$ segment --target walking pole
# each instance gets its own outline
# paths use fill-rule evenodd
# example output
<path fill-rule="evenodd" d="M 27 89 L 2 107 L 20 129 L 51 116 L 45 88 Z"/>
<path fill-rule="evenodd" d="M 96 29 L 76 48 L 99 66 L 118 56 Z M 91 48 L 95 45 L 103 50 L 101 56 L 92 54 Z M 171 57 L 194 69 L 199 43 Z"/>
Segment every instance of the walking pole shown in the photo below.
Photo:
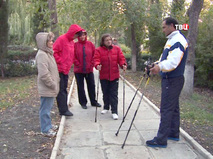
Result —
<path fill-rule="evenodd" d="M 144 78 L 144 75 L 146 74 L 144 74 L 141 79 L 139 83 L 138 87 L 131 101 L 129 106 L 128 107 L 126 112 L 120 125 L 115 135 L 117 136 L 119 132 L 121 127 L 124 122 L 129 110 L 130 110 L 132 104 L 136 96 L 139 89 Z"/>
<path fill-rule="evenodd" d="M 97 90 L 97 102 L 98 102 L 99 89 L 100 77 L 100 72 L 98 72 L 98 77 Z M 95 122 L 97 122 L 97 104 L 96 105 L 95 118 Z"/>
<path fill-rule="evenodd" d="M 121 148 L 123 149 L 124 147 L 128 136 L 132 126 L 135 118 L 137 114 L 139 108 L 142 100 L 143 98 L 144 93 L 143 92 L 138 105 L 134 115 L 129 128 L 126 136 Z M 144 88 L 144 92 L 145 90 L 147 85 L 148 85 L 150 77 L 149 72 L 148 70 L 147 75 L 148 77 L 146 79 L 146 83 Z"/>
<path fill-rule="evenodd" d="M 124 119 L 125 109 L 125 70 L 123 73 L 123 117 Z"/>

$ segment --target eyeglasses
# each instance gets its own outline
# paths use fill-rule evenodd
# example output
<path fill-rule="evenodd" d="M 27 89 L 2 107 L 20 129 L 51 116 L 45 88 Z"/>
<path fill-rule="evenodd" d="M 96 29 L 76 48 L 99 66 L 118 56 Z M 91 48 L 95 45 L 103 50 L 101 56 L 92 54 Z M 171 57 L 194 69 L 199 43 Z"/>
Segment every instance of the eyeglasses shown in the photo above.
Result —
<path fill-rule="evenodd" d="M 111 39 L 105 39 L 104 41 L 106 42 L 111 41 L 113 40 Z"/>

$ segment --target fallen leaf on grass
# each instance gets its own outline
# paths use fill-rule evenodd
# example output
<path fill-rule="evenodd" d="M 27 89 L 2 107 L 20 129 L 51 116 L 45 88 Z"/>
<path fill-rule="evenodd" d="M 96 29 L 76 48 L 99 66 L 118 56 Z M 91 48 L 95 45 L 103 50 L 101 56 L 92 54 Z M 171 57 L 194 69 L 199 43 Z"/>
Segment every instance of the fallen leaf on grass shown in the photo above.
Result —
<path fill-rule="evenodd" d="M 52 150 L 53 144 L 51 143 L 47 143 L 45 144 L 44 144 L 35 151 L 37 152 L 41 152 L 45 150 L 46 149 L 51 148 Z"/>
<path fill-rule="evenodd" d="M 5 148 L 3 150 L 4 153 L 8 151 L 7 150 L 9 149 Z"/>
<path fill-rule="evenodd" d="M 25 135 L 32 136 L 38 135 L 42 134 L 37 132 L 31 131 L 27 132 L 24 132 Z"/>
<path fill-rule="evenodd" d="M 51 111 L 52 114 L 57 114 L 53 111 Z"/>
<path fill-rule="evenodd" d="M 41 152 L 45 150 L 47 148 L 45 147 L 41 147 L 37 149 L 36 152 Z"/>

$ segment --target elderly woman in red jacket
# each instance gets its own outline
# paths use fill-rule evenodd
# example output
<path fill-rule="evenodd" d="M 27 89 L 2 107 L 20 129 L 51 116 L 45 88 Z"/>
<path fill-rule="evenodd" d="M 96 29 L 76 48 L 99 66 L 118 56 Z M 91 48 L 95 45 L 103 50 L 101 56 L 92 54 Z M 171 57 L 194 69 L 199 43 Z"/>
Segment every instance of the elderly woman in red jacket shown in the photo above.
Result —
<path fill-rule="evenodd" d="M 112 118 L 115 120 L 119 119 L 118 118 L 118 107 L 117 109 L 118 101 L 118 87 L 119 73 L 119 69 L 118 65 L 125 71 L 127 67 L 126 61 L 124 56 L 121 50 L 118 46 L 112 44 L 112 38 L 110 34 L 104 34 L 101 39 L 101 42 L 100 47 L 97 48 L 95 52 L 94 59 L 94 64 L 96 69 L 100 71 L 100 80 L 103 94 L 104 108 L 101 113 L 103 114 L 107 113 L 111 105 Z"/>
<path fill-rule="evenodd" d="M 78 37 L 78 42 L 75 43 L 74 56 L 74 70 L 76 81 L 77 81 L 78 95 L 79 102 L 83 109 L 87 109 L 87 99 L 85 94 L 84 85 L 84 79 L 86 80 L 88 91 L 89 96 L 92 107 L 93 106 L 101 107 L 101 106 L 95 99 L 95 86 L 93 70 L 94 65 L 93 61 L 93 57 L 95 52 L 95 47 L 93 43 L 87 40 L 87 34 L 85 30 L 82 30 L 82 34 Z"/>

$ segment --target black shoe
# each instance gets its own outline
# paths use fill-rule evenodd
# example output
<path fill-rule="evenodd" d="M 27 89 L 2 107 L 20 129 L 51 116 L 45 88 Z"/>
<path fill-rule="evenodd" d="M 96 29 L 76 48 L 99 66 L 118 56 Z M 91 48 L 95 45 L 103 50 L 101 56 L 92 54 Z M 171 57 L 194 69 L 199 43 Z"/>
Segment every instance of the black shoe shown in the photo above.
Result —
<path fill-rule="evenodd" d="M 83 110 L 84 109 L 87 109 L 87 106 L 86 105 L 82 105 Z"/>
<path fill-rule="evenodd" d="M 170 137 L 170 135 L 167 139 L 169 140 L 178 141 L 181 139 L 178 137 Z"/>
<path fill-rule="evenodd" d="M 92 105 L 92 106 L 97 107 L 101 107 L 101 104 L 97 103 L 93 104 Z"/>
<path fill-rule="evenodd" d="M 72 114 L 69 110 L 64 113 L 60 113 L 60 115 L 69 116 L 73 116 L 73 112 Z"/>
<path fill-rule="evenodd" d="M 146 141 L 146 145 L 150 147 L 154 147 L 165 148 L 167 147 L 167 144 L 161 144 L 157 143 L 156 139 L 154 138 L 155 139 Z"/>

